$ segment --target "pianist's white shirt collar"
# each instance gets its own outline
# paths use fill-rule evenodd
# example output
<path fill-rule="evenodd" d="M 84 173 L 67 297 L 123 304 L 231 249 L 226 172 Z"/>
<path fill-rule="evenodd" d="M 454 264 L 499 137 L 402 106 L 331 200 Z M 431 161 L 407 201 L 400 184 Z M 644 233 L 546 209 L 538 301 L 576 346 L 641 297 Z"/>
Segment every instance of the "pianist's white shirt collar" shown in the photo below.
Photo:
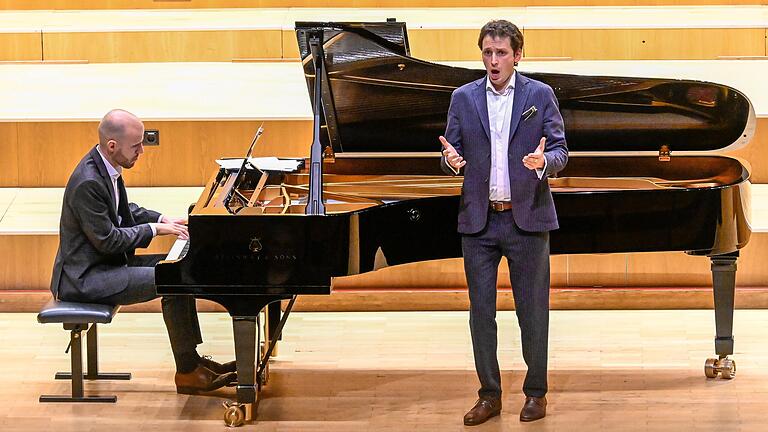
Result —
<path fill-rule="evenodd" d="M 104 163 L 108 172 L 109 176 L 112 178 L 113 182 L 116 182 L 117 178 L 121 175 L 122 167 L 115 168 L 105 157 L 101 151 L 99 145 L 96 145 L 96 148 Z"/>
<path fill-rule="evenodd" d="M 509 81 L 506 87 L 502 93 L 496 90 L 490 80 L 490 78 L 487 74 L 486 81 L 486 90 L 489 90 L 498 95 L 504 96 L 508 95 L 508 91 L 514 90 L 516 79 L 516 71 L 514 71 L 511 76 Z"/>
<path fill-rule="evenodd" d="M 112 182 L 114 194 L 115 194 L 117 207 L 119 204 L 119 192 L 117 186 L 117 180 L 120 176 L 123 168 L 119 166 L 116 168 L 107 160 L 101 151 L 98 145 L 95 146 L 104 163 Z M 157 234 L 157 229 L 156 224 L 161 222 L 164 216 L 161 213 L 158 218 L 156 223 L 149 223 L 154 238 Z"/>

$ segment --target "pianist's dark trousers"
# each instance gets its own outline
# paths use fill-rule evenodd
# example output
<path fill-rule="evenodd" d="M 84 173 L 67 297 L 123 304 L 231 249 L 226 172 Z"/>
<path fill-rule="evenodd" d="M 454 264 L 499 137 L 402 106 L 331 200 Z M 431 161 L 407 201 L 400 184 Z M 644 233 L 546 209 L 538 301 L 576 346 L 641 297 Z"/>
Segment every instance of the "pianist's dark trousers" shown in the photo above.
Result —
<path fill-rule="evenodd" d="M 169 336 L 171 346 L 177 365 L 182 364 L 180 356 L 196 352 L 196 348 L 202 341 L 195 300 L 193 296 L 180 295 L 163 297 L 161 301 L 163 317 Z M 131 273 L 130 283 L 126 289 L 111 296 L 99 300 L 99 303 L 118 305 L 127 305 L 141 303 L 157 298 L 155 286 L 155 265 L 166 257 L 163 255 L 135 255 L 129 259 L 128 267 L 115 268 L 115 271 L 126 271 Z"/>
<path fill-rule="evenodd" d="M 528 369 L 522 389 L 526 396 L 543 397 L 547 391 L 548 329 L 549 319 L 549 232 L 533 233 L 520 230 L 515 224 L 511 211 L 499 212 L 489 211 L 487 225 L 480 233 L 462 236 L 462 247 L 470 300 L 470 325 L 476 369 L 481 385 L 479 397 L 501 398 L 501 379 L 497 356 L 496 289 L 498 267 L 502 256 L 508 259 L 510 277 L 521 336 L 523 356 Z"/>

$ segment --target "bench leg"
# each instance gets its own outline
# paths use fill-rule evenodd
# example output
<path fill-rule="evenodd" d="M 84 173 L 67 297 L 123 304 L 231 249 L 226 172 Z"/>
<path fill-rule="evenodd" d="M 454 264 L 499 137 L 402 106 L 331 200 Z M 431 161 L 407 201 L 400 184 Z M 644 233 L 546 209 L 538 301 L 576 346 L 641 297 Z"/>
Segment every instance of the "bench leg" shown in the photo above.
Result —
<path fill-rule="evenodd" d="M 73 326 L 65 326 L 65 329 L 71 330 L 71 350 L 70 354 L 71 362 L 71 387 L 72 389 L 71 396 L 61 395 L 41 395 L 38 402 L 100 402 L 113 403 L 117 400 L 116 396 L 84 396 L 83 380 L 82 349 L 81 332 L 87 325 L 78 324 Z M 60 373 L 56 373 L 58 378 Z"/>
<path fill-rule="evenodd" d="M 98 362 L 98 343 L 97 324 L 93 323 L 87 331 L 86 343 L 87 351 L 86 359 L 87 363 L 87 372 L 83 375 L 84 379 L 91 380 L 131 380 L 131 373 L 99 373 Z M 54 378 L 60 380 L 64 379 L 67 380 L 71 379 L 72 374 L 69 372 L 57 372 Z"/>

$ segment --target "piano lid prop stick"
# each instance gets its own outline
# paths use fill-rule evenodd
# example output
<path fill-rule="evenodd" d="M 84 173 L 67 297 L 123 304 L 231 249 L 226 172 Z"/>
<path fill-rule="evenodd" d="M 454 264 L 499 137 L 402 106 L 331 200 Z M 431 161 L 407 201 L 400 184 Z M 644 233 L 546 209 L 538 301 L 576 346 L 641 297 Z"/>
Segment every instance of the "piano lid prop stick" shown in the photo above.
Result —
<path fill-rule="evenodd" d="M 321 98 L 322 100 L 321 85 L 323 73 L 322 67 L 324 58 L 323 43 L 324 32 L 321 30 L 310 37 L 310 45 L 315 67 L 314 98 L 314 116 L 313 139 L 310 155 L 309 186 L 308 201 L 305 210 L 305 214 L 310 215 L 325 215 L 325 208 L 323 203 L 322 188 L 322 146 L 320 140 L 320 113 L 322 109 Z"/>
<path fill-rule="evenodd" d="M 251 142 L 248 150 L 238 171 L 233 180 L 230 188 L 223 202 L 224 206 L 230 214 L 237 214 L 249 201 L 243 194 L 238 191 L 241 182 L 245 175 L 246 168 L 250 166 L 253 169 L 258 169 L 252 165 L 249 160 L 255 147 L 255 145 L 263 133 L 263 122 L 262 122 Z M 237 197 L 241 205 L 238 210 L 233 209 L 230 205 L 234 197 Z"/>

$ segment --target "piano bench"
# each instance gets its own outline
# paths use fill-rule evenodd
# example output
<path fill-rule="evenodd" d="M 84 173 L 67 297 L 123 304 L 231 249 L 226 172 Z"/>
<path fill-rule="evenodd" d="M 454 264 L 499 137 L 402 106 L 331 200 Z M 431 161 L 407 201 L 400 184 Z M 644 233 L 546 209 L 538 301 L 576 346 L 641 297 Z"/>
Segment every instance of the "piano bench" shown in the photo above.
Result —
<path fill-rule="evenodd" d="M 117 401 L 117 396 L 84 396 L 84 379 L 93 380 L 131 380 L 131 373 L 98 373 L 97 324 L 106 324 L 110 323 L 119 310 L 120 306 L 60 301 L 52 298 L 42 309 L 37 317 L 38 322 L 44 324 L 56 323 L 63 324 L 64 329 L 70 331 L 70 342 L 65 352 L 69 352 L 71 361 L 71 372 L 59 372 L 55 373 L 55 379 L 71 379 L 71 396 L 65 395 L 40 395 L 39 402 L 104 402 L 113 403 Z M 82 339 L 81 334 L 85 330 L 87 335 L 87 373 L 83 373 L 82 356 Z"/>

